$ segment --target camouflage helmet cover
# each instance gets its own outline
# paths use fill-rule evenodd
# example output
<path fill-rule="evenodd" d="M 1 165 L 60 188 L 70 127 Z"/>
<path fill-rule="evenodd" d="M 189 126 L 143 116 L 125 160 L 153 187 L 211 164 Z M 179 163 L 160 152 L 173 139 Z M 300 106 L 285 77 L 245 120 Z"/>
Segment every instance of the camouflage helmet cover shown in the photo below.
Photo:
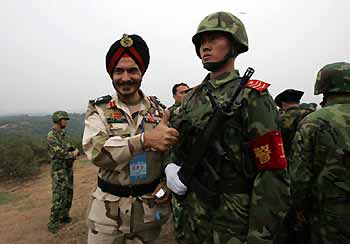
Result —
<path fill-rule="evenodd" d="M 314 89 L 314 94 L 317 95 L 323 93 L 350 93 L 350 64 L 343 62 L 339 62 L 335 63 L 329 64 L 325 66 L 318 72 L 316 81 Z"/>
<path fill-rule="evenodd" d="M 234 40 L 235 44 L 234 44 L 237 49 L 237 54 L 239 54 L 248 51 L 248 39 L 244 25 L 237 17 L 232 14 L 228 12 L 216 12 L 205 17 L 200 23 L 197 29 L 196 34 L 192 37 L 192 41 L 196 48 L 197 55 L 200 57 L 199 51 L 200 45 L 200 37 L 202 33 L 212 31 L 219 31 L 224 32 L 230 34 Z"/>
<path fill-rule="evenodd" d="M 54 112 L 52 116 L 52 120 L 54 123 L 58 123 L 61 119 L 64 119 L 69 120 L 69 117 L 67 112 L 63 111 L 58 111 Z"/>

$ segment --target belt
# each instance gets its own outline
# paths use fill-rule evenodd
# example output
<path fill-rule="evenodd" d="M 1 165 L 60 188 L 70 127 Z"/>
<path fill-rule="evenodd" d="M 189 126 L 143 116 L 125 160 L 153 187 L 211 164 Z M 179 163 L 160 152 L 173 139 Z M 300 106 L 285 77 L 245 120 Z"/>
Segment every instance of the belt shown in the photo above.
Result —
<path fill-rule="evenodd" d="M 125 186 L 121 185 L 112 184 L 98 177 L 98 185 L 100 189 L 104 192 L 106 192 L 116 196 L 122 197 L 126 197 L 133 196 L 133 197 L 145 195 L 145 194 L 153 192 L 159 184 L 160 183 L 160 179 L 159 178 L 148 184 L 136 185 Z"/>

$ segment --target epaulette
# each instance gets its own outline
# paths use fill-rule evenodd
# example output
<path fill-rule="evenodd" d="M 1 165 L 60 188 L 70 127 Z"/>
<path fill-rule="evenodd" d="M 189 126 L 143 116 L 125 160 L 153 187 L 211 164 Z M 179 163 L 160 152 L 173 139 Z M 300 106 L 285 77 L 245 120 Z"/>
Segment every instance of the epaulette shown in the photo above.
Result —
<path fill-rule="evenodd" d="M 271 84 L 258 80 L 249 80 L 246 85 L 245 87 L 251 88 L 256 90 L 260 92 L 265 91 L 270 85 Z"/>
<path fill-rule="evenodd" d="M 90 100 L 90 104 L 91 103 L 94 105 L 99 105 L 104 103 L 108 103 L 112 98 L 110 95 L 106 95 L 92 100 Z"/>

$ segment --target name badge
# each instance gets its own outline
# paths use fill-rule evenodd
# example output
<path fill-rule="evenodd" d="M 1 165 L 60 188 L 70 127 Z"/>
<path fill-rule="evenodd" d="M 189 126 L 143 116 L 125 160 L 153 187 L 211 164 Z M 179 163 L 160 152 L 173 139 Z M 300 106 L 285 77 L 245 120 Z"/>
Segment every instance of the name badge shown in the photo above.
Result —
<path fill-rule="evenodd" d="M 147 178 L 147 160 L 146 153 L 142 153 L 135 156 L 134 157 L 129 163 L 130 171 L 130 179 L 133 183 L 139 180 L 142 180 Z"/>

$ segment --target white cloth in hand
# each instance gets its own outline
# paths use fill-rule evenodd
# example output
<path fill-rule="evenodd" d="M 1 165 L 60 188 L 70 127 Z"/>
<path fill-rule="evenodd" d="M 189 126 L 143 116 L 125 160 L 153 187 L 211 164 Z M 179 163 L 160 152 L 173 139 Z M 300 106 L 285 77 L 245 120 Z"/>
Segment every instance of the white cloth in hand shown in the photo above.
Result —
<path fill-rule="evenodd" d="M 175 194 L 180 195 L 185 195 L 186 191 L 187 191 L 187 187 L 182 183 L 177 174 L 181 167 L 173 163 L 171 163 L 166 166 L 165 171 L 167 183 L 167 187 L 175 193 Z"/>

